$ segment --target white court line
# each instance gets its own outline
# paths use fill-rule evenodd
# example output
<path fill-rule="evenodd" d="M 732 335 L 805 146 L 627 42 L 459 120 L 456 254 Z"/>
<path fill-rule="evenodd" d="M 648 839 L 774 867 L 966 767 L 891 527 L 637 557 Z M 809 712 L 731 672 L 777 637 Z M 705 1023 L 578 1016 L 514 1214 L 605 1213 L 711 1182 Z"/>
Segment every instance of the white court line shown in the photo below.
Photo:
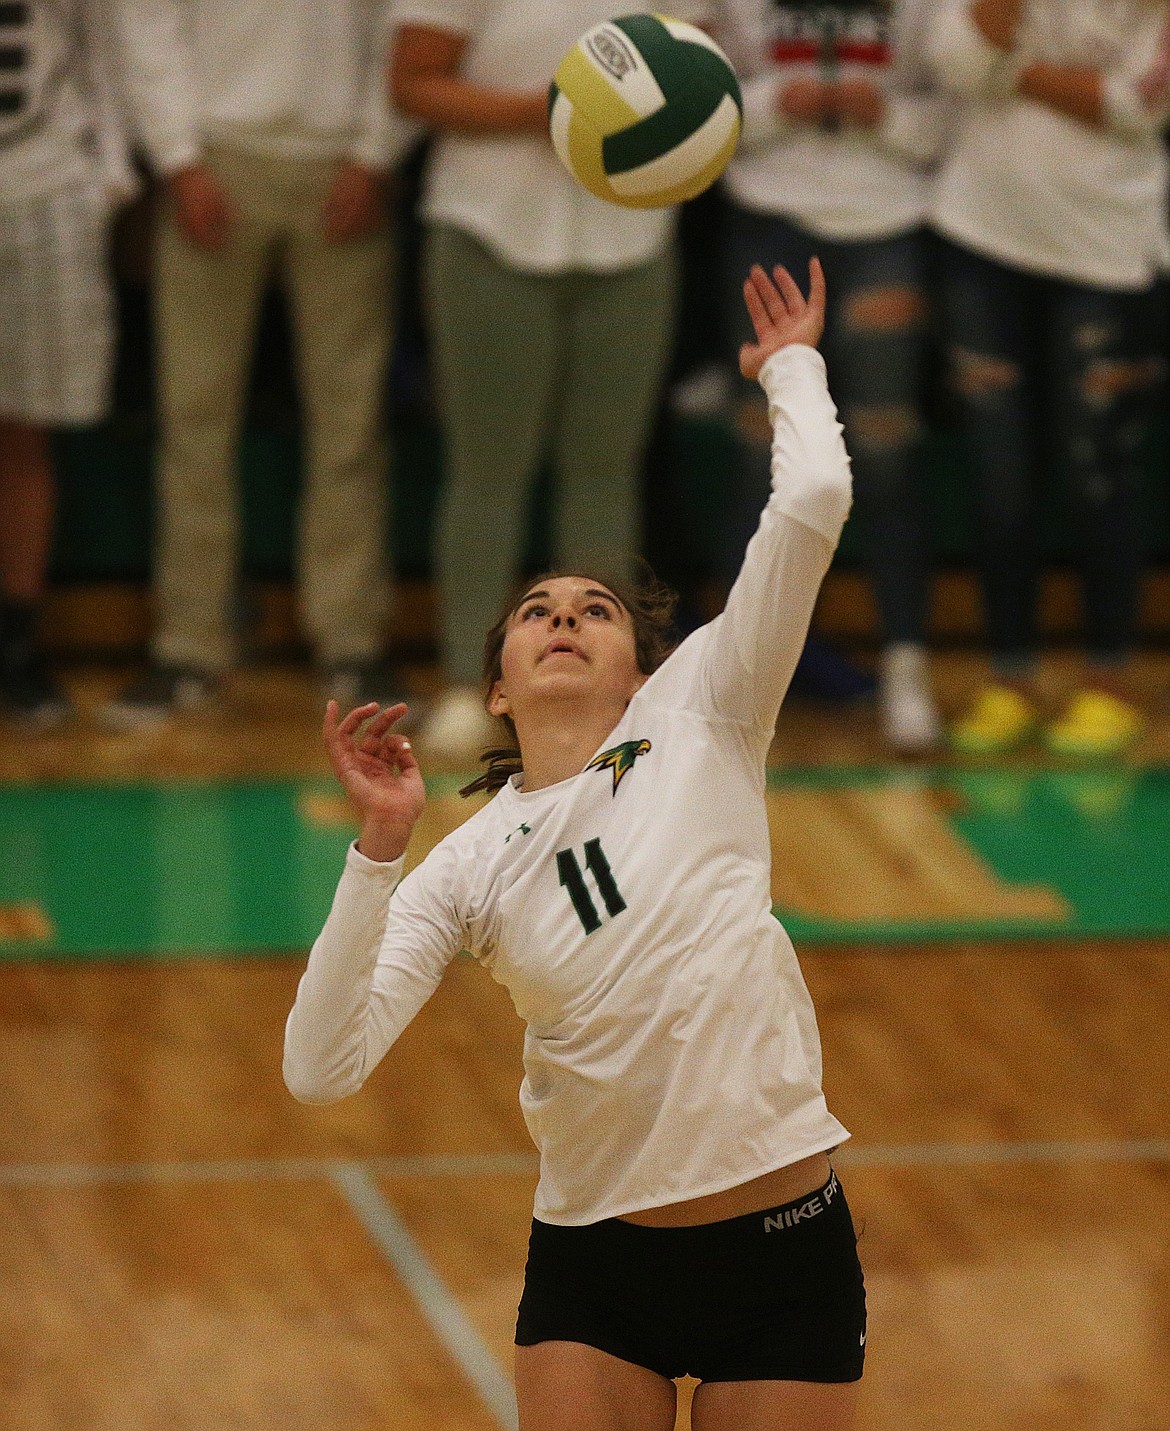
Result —
<path fill-rule="evenodd" d="M 432 1329 L 475 1388 L 479 1396 L 503 1431 L 517 1431 L 518 1417 L 513 1387 L 452 1293 L 442 1281 L 390 1202 L 385 1198 L 365 1165 L 358 1163 L 335 1164 L 330 1175 L 371 1238 L 403 1281 Z"/>
<path fill-rule="evenodd" d="M 376 1183 L 373 1175 L 410 1177 L 443 1176 L 496 1176 L 536 1172 L 537 1160 L 533 1154 L 385 1157 L 349 1162 L 325 1159 L 287 1159 L 121 1164 L 0 1164 L 0 1187 L 37 1188 L 212 1181 L 292 1180 L 331 1179 L 373 1240 L 405 1284 L 428 1323 L 470 1381 L 502 1431 L 517 1431 L 517 1412 L 511 1382 Z M 1170 1139 L 1133 1140 L 847 1145 L 835 1157 L 843 1165 L 874 1168 L 1142 1161 L 1170 1162 Z"/>

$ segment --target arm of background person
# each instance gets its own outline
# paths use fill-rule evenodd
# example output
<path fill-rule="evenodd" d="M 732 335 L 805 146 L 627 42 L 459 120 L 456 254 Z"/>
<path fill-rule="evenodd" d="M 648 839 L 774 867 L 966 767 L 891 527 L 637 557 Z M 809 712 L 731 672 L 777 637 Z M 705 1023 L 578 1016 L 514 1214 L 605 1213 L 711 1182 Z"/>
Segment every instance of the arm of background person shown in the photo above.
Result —
<path fill-rule="evenodd" d="M 1019 93 L 1083 123 L 1139 141 L 1153 140 L 1165 127 L 1170 117 L 1170 5 L 1151 6 L 1139 31 L 1125 47 L 1123 62 L 1108 69 L 1028 63 L 1021 69 L 1017 83 Z"/>
<path fill-rule="evenodd" d="M 547 92 L 514 90 L 474 83 L 459 74 L 459 65 L 475 21 L 474 7 L 454 0 L 430 0 L 398 9 L 398 25 L 392 38 L 390 64 L 390 94 L 400 111 L 436 128 L 474 134 L 506 133 L 548 133 Z"/>
<path fill-rule="evenodd" d="M 422 134 L 422 126 L 402 114 L 390 103 L 386 76 L 391 35 L 390 0 L 368 0 L 366 7 L 368 18 L 368 44 L 361 94 L 358 131 L 348 157 L 352 162 L 383 172 L 393 169 Z"/>
<path fill-rule="evenodd" d="M 1021 8 L 1020 0 L 959 0 L 937 16 L 927 44 L 942 83 L 968 98 L 1007 99 L 1017 94 L 1089 126 L 1145 141 L 1160 132 L 1170 118 L 1170 7 L 1164 4 L 1149 6 L 1119 65 L 1106 70 L 1090 65 L 1066 65 L 1028 59 L 1014 49 Z"/>
<path fill-rule="evenodd" d="M 198 128 L 193 46 L 190 33 L 187 0 L 113 0 L 119 7 L 120 31 L 134 131 L 156 171 L 165 176 L 198 163 L 202 153 Z"/>
<path fill-rule="evenodd" d="M 124 78 L 120 64 L 120 48 L 116 43 L 115 15 L 110 0 L 85 0 L 80 13 L 81 32 L 78 37 L 85 83 L 95 114 L 95 136 L 105 189 L 115 206 L 127 202 L 137 194 L 139 183 L 131 162 Z"/>

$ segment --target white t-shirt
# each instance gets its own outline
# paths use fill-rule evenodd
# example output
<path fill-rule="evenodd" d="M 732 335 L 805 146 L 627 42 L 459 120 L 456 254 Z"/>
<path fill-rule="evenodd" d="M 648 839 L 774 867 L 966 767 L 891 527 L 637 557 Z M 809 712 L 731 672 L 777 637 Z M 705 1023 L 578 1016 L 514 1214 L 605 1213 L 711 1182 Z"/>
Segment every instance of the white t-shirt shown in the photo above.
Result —
<path fill-rule="evenodd" d="M 857 241 L 896 235 L 921 225 L 928 207 L 928 171 L 945 144 L 951 101 L 935 90 L 923 50 L 927 25 L 936 0 L 910 0 L 818 6 L 778 4 L 768 0 L 720 0 L 716 32 L 741 76 L 745 108 L 744 137 L 724 182 L 735 201 L 754 211 L 786 215 L 814 233 L 833 240 Z M 870 80 L 883 90 L 887 110 L 880 126 L 829 131 L 786 120 L 778 111 L 778 99 L 786 86 L 799 78 L 827 78 Z"/>
<path fill-rule="evenodd" d="M 931 208 L 932 222 L 942 233 L 997 260 L 1031 272 L 1107 289 L 1139 290 L 1151 285 L 1170 248 L 1167 226 L 1167 160 L 1160 133 L 1170 115 L 1170 5 L 1161 0 L 1031 0 L 1025 8 L 1014 57 L 1008 59 L 986 41 L 969 16 L 968 0 L 945 0 L 929 41 L 940 80 L 967 100 L 949 156 L 940 174 Z M 1104 78 L 1107 127 L 1099 130 L 1013 92 L 1011 64 L 1037 62 L 1097 68 Z"/>
<path fill-rule="evenodd" d="M 153 0 L 118 0 L 130 87 L 141 141 L 157 171 L 166 175 L 197 161 L 206 142 L 219 142 L 254 153 L 293 158 L 350 159 L 376 169 L 392 167 L 419 133 L 419 127 L 396 113 L 389 104 L 387 74 L 388 0 Z"/>
<path fill-rule="evenodd" d="M 526 1028 L 521 1104 L 542 1161 L 534 1215 L 547 1223 L 577 1225 L 723 1190 L 842 1142 L 849 1134 L 825 1107 L 816 1017 L 788 936 L 771 912 L 769 835 L 765 809 L 765 762 L 778 709 L 803 645 L 813 606 L 850 505 L 850 470 L 820 355 L 808 347 L 787 347 L 771 358 L 762 375 L 774 425 L 773 490 L 723 614 L 686 640 L 640 689 L 593 759 L 579 775 L 529 794 L 509 783 L 395 887 L 402 865 L 376 865 L 351 849 L 330 916 L 311 953 L 286 1032 L 285 1079 L 305 1101 L 330 1101 L 356 1091 L 434 989 L 453 956 L 464 947 L 509 991 Z"/>
<path fill-rule="evenodd" d="M 449 132 L 435 135 L 420 212 L 426 221 L 452 225 L 478 238 L 499 258 L 517 269 L 538 272 L 561 272 L 577 269 L 607 272 L 639 265 L 664 252 L 673 234 L 674 210 L 630 210 L 593 196 L 567 172 L 546 137 L 521 134 L 479 135 Z M 460 76 L 480 85 L 527 93 L 546 90 L 563 55 L 593 25 L 627 12 L 631 7 L 608 0 L 397 0 L 392 11 L 393 23 L 429 26 L 467 37 L 460 63 Z M 693 21 L 703 17 L 695 0 L 670 6 L 672 16 Z"/>

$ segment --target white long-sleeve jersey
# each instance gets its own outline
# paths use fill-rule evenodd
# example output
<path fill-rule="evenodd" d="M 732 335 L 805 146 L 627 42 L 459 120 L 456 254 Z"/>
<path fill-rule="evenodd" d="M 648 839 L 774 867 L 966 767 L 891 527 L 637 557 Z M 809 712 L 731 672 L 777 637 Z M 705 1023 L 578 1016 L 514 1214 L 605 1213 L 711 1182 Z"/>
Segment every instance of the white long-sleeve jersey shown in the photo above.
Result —
<path fill-rule="evenodd" d="M 756 212 L 783 214 L 812 232 L 832 240 L 857 241 L 893 236 L 922 224 L 929 205 L 929 170 L 941 155 L 947 139 L 953 100 L 936 86 L 926 60 L 925 40 L 935 0 L 865 0 L 813 6 L 773 0 L 717 0 L 715 32 L 741 75 L 744 103 L 744 136 L 724 182 L 735 201 Z M 779 112 L 779 97 L 791 82 L 806 78 L 866 79 L 882 91 L 886 107 L 882 123 L 872 128 L 848 127 L 831 130 L 789 121 Z"/>
<path fill-rule="evenodd" d="M 372 863 L 351 847 L 330 915 L 312 951 L 287 1025 L 284 1069 L 287 1086 L 303 1101 L 328 1102 L 356 1091 L 435 988 L 452 956 L 465 947 L 508 990 L 526 1026 L 521 1104 L 542 1161 L 534 1215 L 546 1222 L 574 1226 L 720 1191 L 838 1144 L 849 1135 L 827 1108 L 821 1088 L 821 1053 L 814 1013 L 789 937 L 770 911 L 770 841 L 765 812 L 765 762 L 778 710 L 803 644 L 817 593 L 850 506 L 850 468 L 821 358 L 812 348 L 791 345 L 771 357 L 761 374 L 774 426 L 771 495 L 722 615 L 687 639 L 635 694 L 622 718 L 581 774 L 530 793 L 511 782 L 399 883 L 402 865 Z"/>

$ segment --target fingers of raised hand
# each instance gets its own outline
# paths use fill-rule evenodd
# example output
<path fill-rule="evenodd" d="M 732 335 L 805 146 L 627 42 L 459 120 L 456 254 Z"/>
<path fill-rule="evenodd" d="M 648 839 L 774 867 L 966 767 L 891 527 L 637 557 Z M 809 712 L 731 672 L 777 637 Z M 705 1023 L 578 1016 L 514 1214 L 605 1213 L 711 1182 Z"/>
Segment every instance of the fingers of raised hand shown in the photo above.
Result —
<path fill-rule="evenodd" d="M 774 282 L 784 303 L 789 317 L 799 317 L 806 307 L 806 301 L 799 287 L 787 269 L 781 265 L 776 265 L 773 270 Z"/>
<path fill-rule="evenodd" d="M 819 258 L 814 256 L 809 261 L 809 274 L 810 288 L 808 305 L 819 314 L 823 316 L 826 305 L 826 283 L 823 268 Z"/>
<path fill-rule="evenodd" d="M 402 702 L 378 711 L 372 719 L 365 725 L 363 733 L 364 737 L 368 738 L 372 736 L 380 739 L 407 711 L 408 707 Z"/>
<path fill-rule="evenodd" d="M 411 742 L 405 736 L 390 733 L 383 736 L 380 743 L 379 757 L 388 765 L 397 769 L 399 775 L 419 768 L 413 753 Z"/>
<path fill-rule="evenodd" d="M 757 264 L 752 267 L 751 280 L 769 318 L 773 324 L 781 324 L 788 316 L 788 309 L 784 299 L 762 267 Z"/>
<path fill-rule="evenodd" d="M 743 289 L 745 304 L 757 336 L 762 338 L 771 326 L 771 321 L 767 310 L 752 278 L 750 277 L 744 282 Z"/>
<path fill-rule="evenodd" d="M 379 708 L 377 702 L 370 702 L 352 709 L 339 723 L 336 722 L 337 706 L 336 701 L 330 701 L 327 706 L 327 720 L 330 707 L 334 713 L 335 730 L 339 735 L 353 737 L 361 725 L 377 712 Z"/>

